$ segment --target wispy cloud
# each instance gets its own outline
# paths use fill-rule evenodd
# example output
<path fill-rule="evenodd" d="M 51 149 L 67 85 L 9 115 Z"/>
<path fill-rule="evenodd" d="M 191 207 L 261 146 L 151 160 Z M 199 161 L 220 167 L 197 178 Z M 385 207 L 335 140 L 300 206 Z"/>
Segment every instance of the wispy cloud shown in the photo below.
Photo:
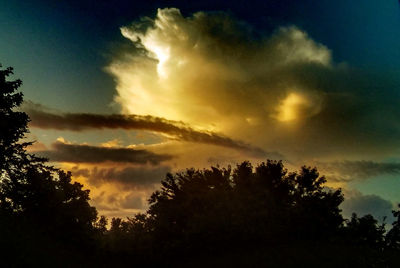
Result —
<path fill-rule="evenodd" d="M 162 179 L 164 179 L 166 175 L 171 169 L 167 166 L 158 166 L 154 167 L 150 166 L 129 166 L 121 168 L 111 167 L 97 168 L 99 167 L 76 168 L 72 170 L 75 177 L 76 176 L 82 176 L 86 178 L 89 185 L 95 186 L 99 186 L 106 183 L 112 183 L 117 184 L 127 189 L 141 189 L 149 187 L 152 188 L 152 185 L 160 183 Z"/>
<path fill-rule="evenodd" d="M 62 113 L 51 111 L 43 106 L 30 102 L 26 102 L 23 107 L 24 111 L 27 112 L 31 119 L 30 126 L 43 129 L 69 130 L 76 131 L 82 131 L 94 129 L 115 129 L 138 130 L 144 130 L 156 132 L 168 135 L 169 138 L 184 141 L 209 144 L 247 151 L 251 152 L 260 156 L 266 155 L 265 151 L 259 148 L 252 146 L 241 141 L 234 140 L 221 134 L 216 133 L 209 131 L 202 131 L 196 130 L 187 125 L 182 122 L 168 120 L 160 117 L 135 115 L 112 114 L 108 115 L 101 114 L 79 113 Z"/>
<path fill-rule="evenodd" d="M 361 160 L 359 161 L 346 161 L 324 162 L 316 162 L 316 166 L 318 167 L 327 175 L 329 179 L 337 181 L 349 181 L 359 179 L 365 179 L 381 175 L 391 175 L 400 174 L 400 163 L 377 162 L 371 161 L 365 161 Z"/>
<path fill-rule="evenodd" d="M 50 161 L 59 162 L 82 163 L 99 163 L 108 161 L 120 163 L 131 163 L 144 164 L 149 163 L 155 165 L 172 158 L 172 156 L 168 154 L 157 154 L 143 149 L 139 150 L 127 148 L 121 148 L 99 147 L 87 145 L 69 144 L 57 141 L 59 142 L 52 143 L 51 150 L 41 151 L 36 151 L 35 154 L 44 157 L 49 158 Z"/>

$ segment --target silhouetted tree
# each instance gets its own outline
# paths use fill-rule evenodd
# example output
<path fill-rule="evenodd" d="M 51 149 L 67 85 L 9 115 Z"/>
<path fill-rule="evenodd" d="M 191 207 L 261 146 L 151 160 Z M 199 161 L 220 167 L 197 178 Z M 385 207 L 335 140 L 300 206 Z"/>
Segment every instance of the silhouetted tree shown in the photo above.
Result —
<path fill-rule="evenodd" d="M 397 264 L 395 251 L 386 251 L 384 238 L 385 226 L 369 215 L 359 218 L 355 214 L 351 219 L 346 221 L 342 218 L 339 207 L 344 198 L 340 190 L 330 190 L 324 187 L 326 179 L 320 175 L 315 168 L 302 167 L 299 172 L 288 172 L 280 161 L 267 160 L 254 168 L 249 162 L 244 162 L 233 168 L 212 167 L 204 170 L 187 169 L 184 173 L 168 174 L 161 184 L 161 189 L 153 193 L 149 201 L 150 206 L 146 214 L 139 214 L 127 220 L 113 219 L 110 230 L 105 235 L 108 247 L 115 260 L 122 260 L 124 264 L 130 257 L 148 264 L 150 258 L 153 265 L 197 267 L 225 265 L 235 267 L 257 266 L 288 267 L 395 267 L 387 264 Z"/>
<path fill-rule="evenodd" d="M 23 149 L 29 144 L 25 143 L 20 144 L 16 143 L 24 136 L 27 131 L 28 116 L 24 113 L 15 111 L 14 108 L 18 107 L 23 102 L 23 95 L 19 92 L 15 92 L 22 83 L 20 79 L 13 81 L 7 81 L 7 77 L 13 73 L 13 69 L 10 67 L 0 71 L 0 126 L 0 167 L 2 172 L 10 170 L 10 168 L 16 159 L 20 157 L 20 154 L 23 154 Z"/>
<path fill-rule="evenodd" d="M 392 224 L 392 228 L 388 231 L 385 237 L 386 249 L 385 247 L 386 267 L 400 267 L 400 260 L 399 256 L 400 252 L 400 210 L 395 211 L 394 209 L 392 212 L 395 218 L 395 220 Z M 399 209 L 400 208 L 400 204 L 398 204 Z"/>
<path fill-rule="evenodd" d="M 150 199 L 150 203 L 148 225 L 161 250 L 182 249 L 182 248 L 207 250 L 226 249 L 246 244 L 253 247 L 266 241 L 271 245 L 275 243 L 285 243 L 289 241 L 309 239 L 323 239 L 334 236 L 342 226 L 343 220 L 338 207 L 343 200 L 340 190 L 332 191 L 323 188 L 324 178 L 320 177 L 316 169 L 303 167 L 299 173 L 289 173 L 283 166 L 282 162 L 268 160 L 254 168 L 248 161 L 238 165 L 235 169 L 214 167 L 210 169 L 200 170 L 189 169 L 185 172 L 174 175 L 168 174 L 162 182 L 161 190 L 154 193 Z"/>
<path fill-rule="evenodd" d="M 360 218 L 359 219 L 355 213 L 353 213 L 351 219 L 347 221 L 347 231 L 351 238 L 351 242 L 359 246 L 365 246 L 376 249 L 383 250 L 384 246 L 384 242 L 385 224 L 378 224 L 378 221 L 370 215 L 366 215 Z"/>
<path fill-rule="evenodd" d="M 89 206 L 89 191 L 82 189 L 82 185 L 76 182 L 72 183 L 70 174 L 47 165 L 45 160 L 27 152 L 25 148 L 33 143 L 22 141 L 28 131 L 27 124 L 29 120 L 28 116 L 23 112 L 15 110 L 21 105 L 23 98 L 22 93 L 17 91 L 21 84 L 21 80 L 10 81 L 6 80 L 13 72 L 12 67 L 0 71 L 0 215 L 1 233 L 4 243 L 8 249 L 25 257 L 19 261 L 33 262 L 40 259 L 40 254 L 57 256 L 54 248 L 70 245 L 77 245 L 81 247 L 88 242 L 94 231 L 94 226 L 97 216 L 96 208 Z"/>
<path fill-rule="evenodd" d="M 393 215 L 396 219 L 392 224 L 392 226 L 391 230 L 389 230 L 386 236 L 386 242 L 388 247 L 392 249 L 399 250 L 400 250 L 400 210 L 396 210 L 398 211 L 392 211 Z M 398 204 L 399 209 L 400 208 L 400 204 Z"/>

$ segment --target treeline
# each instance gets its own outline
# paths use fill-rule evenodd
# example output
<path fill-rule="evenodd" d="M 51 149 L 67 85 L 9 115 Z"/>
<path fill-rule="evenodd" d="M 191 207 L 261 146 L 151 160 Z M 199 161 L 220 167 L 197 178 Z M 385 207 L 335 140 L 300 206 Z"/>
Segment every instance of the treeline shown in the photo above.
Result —
<path fill-rule="evenodd" d="M 396 220 L 388 231 L 370 215 L 359 217 L 355 215 L 349 220 L 343 219 L 339 206 L 344 201 L 341 191 L 324 188 L 325 178 L 320 176 L 315 168 L 303 167 L 296 173 L 288 172 L 280 161 L 267 161 L 254 167 L 247 161 L 233 168 L 212 167 L 204 170 L 189 169 L 182 173 L 168 174 L 161 184 L 160 190 L 153 193 L 149 200 L 149 209 L 144 213 L 125 219 L 113 218 L 110 222 L 104 217 L 99 217 L 96 209 L 89 204 L 89 190 L 83 190 L 81 184 L 71 181 L 71 174 L 49 166 L 45 160 L 27 152 L 26 148 L 31 142 L 21 142 L 27 132 L 28 115 L 17 110 L 23 100 L 22 93 L 18 92 L 21 80 L 8 81 L 12 68 L 0 70 L 0 214 L 1 262 L 4 267 L 46 266 L 53 267 L 108 267 L 120 265 L 138 266 L 197 267 L 211 266 L 262 267 L 400 267 L 400 211 L 393 211 Z"/>
<path fill-rule="evenodd" d="M 400 212 L 394 212 L 396 220 L 389 231 L 385 231 L 385 224 L 380 224 L 370 214 L 359 218 L 355 213 L 350 220 L 343 219 L 339 206 L 344 199 L 340 190 L 331 190 L 324 188 L 325 178 L 320 176 L 315 168 L 303 167 L 296 173 L 288 173 L 281 162 L 269 160 L 253 168 L 249 162 L 244 162 L 233 169 L 215 168 L 201 170 L 189 169 L 185 172 L 173 175 L 168 174 L 162 182 L 161 190 L 154 192 L 149 201 L 150 206 L 147 212 L 126 220 L 112 219 L 110 229 L 104 232 L 104 249 L 112 255 L 120 254 L 138 259 L 144 257 L 161 263 L 178 264 L 187 267 L 222 266 L 247 267 L 399 267 L 400 261 L 398 257 L 400 247 Z"/>

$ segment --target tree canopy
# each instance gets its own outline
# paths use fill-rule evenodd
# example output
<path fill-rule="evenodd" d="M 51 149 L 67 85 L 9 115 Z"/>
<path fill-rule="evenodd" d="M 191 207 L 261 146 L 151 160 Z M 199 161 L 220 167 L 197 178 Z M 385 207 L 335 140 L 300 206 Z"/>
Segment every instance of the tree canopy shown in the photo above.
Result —
<path fill-rule="evenodd" d="M 345 265 L 359 267 L 378 267 L 398 264 L 392 254 L 397 252 L 398 240 L 396 233 L 399 225 L 395 222 L 392 228 L 385 237 L 385 224 L 381 224 L 369 214 L 359 218 L 355 213 L 350 220 L 343 219 L 339 206 L 343 200 L 342 192 L 324 187 L 326 179 L 318 173 L 317 169 L 304 166 L 297 172 L 288 172 L 281 161 L 268 160 L 254 167 L 248 162 L 244 162 L 233 168 L 213 167 L 201 170 L 191 169 L 175 174 L 167 174 L 161 184 L 161 188 L 150 197 L 148 211 L 127 220 L 113 219 L 110 231 L 104 235 L 112 251 L 129 253 L 139 260 L 144 251 L 151 255 L 153 260 L 172 265 L 183 264 L 198 267 L 215 266 L 215 262 L 221 261 L 220 265 L 230 265 L 236 267 L 265 265 L 285 267 L 312 266 L 336 267 Z"/>
<path fill-rule="evenodd" d="M 302 234 L 316 238 L 323 238 L 336 234 L 343 221 L 338 205 L 344 200 L 340 190 L 333 191 L 325 189 L 321 186 L 325 181 L 325 177 L 320 177 L 316 169 L 303 167 L 299 173 L 289 173 L 283 166 L 282 162 L 269 160 L 257 166 L 254 170 L 250 162 L 244 162 L 233 169 L 226 169 L 215 167 L 203 171 L 191 169 L 173 176 L 170 173 L 162 183 L 161 191 L 155 192 L 150 199 L 150 207 L 148 213 L 155 232 L 160 235 L 160 240 L 164 240 L 167 233 L 175 238 L 184 237 L 188 239 L 197 235 L 202 234 L 199 238 L 215 243 L 215 239 L 225 241 L 235 233 L 235 241 L 242 243 L 246 240 L 274 239 L 278 242 L 287 239 L 303 239 Z M 203 234 L 208 233 L 209 238 Z"/>

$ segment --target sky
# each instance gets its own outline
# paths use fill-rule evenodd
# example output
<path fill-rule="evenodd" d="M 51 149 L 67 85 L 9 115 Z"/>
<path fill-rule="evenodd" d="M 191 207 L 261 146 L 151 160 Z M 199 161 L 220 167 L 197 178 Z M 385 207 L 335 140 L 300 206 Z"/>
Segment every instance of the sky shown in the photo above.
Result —
<path fill-rule="evenodd" d="M 167 172 L 179 172 L 191 167 L 206 168 L 212 165 L 233 166 L 248 159 L 255 165 L 267 159 L 282 160 L 289 170 L 294 171 L 303 165 L 314 166 L 327 178 L 329 187 L 342 188 L 346 199 L 342 207 L 345 217 L 354 211 L 360 214 L 371 213 L 380 219 L 388 215 L 400 199 L 399 101 L 400 88 L 400 8 L 397 0 L 319 1 L 264 0 L 258 1 L 0 1 L 0 64 L 15 68 L 15 78 L 22 78 L 25 102 L 22 108 L 31 117 L 29 138 L 37 141 L 29 150 L 49 159 L 56 166 L 72 171 L 75 179 L 91 190 L 92 203 L 102 215 L 126 217 L 146 209 L 147 200 Z"/>

